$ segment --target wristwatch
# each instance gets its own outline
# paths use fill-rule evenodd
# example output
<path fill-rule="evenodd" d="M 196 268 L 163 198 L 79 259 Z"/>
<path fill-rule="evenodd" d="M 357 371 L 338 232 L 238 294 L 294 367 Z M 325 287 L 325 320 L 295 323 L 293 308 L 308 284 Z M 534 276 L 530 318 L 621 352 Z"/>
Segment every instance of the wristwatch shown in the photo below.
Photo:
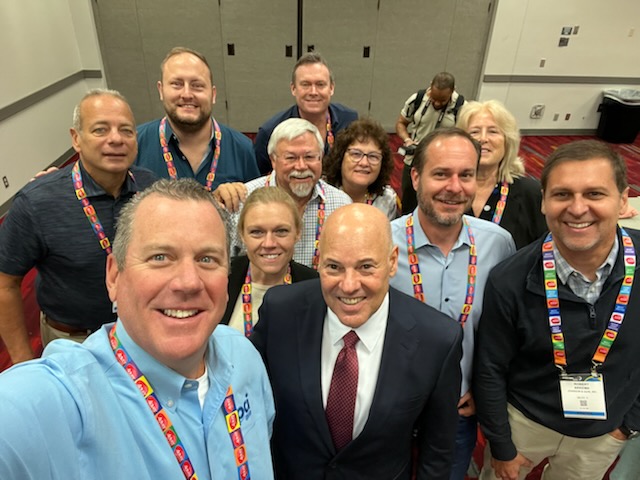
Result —
<path fill-rule="evenodd" d="M 629 440 L 637 437 L 640 436 L 640 431 L 633 430 L 629 429 L 626 425 L 620 425 L 619 429 L 627 438 L 627 440 Z"/>

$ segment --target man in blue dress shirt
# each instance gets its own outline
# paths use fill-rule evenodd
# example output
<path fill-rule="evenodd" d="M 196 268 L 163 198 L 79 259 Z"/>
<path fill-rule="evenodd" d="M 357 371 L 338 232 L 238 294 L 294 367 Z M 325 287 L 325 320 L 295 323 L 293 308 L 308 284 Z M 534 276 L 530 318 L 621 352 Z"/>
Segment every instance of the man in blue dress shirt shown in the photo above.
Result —
<path fill-rule="evenodd" d="M 46 348 L 42 359 L 21 363 L 0 375 L 0 421 L 3 433 L 0 437 L 0 479 L 119 478 L 154 479 L 273 479 L 269 442 L 274 414 L 274 404 L 266 372 L 258 353 L 240 333 L 218 324 L 227 306 L 228 235 L 212 196 L 192 179 L 175 181 L 161 180 L 133 199 L 122 211 L 112 253 L 107 260 L 106 283 L 111 299 L 118 302 L 118 321 L 105 325 L 82 344 L 57 339 Z"/>
<path fill-rule="evenodd" d="M 475 333 L 482 310 L 483 290 L 490 270 L 498 263 L 516 251 L 512 236 L 498 225 L 463 214 L 470 206 L 476 191 L 476 171 L 480 153 L 479 145 L 464 131 L 454 128 L 443 128 L 431 132 L 419 144 L 414 157 L 411 175 L 414 188 L 417 192 L 418 206 L 412 213 L 392 221 L 393 242 L 400 248 L 397 275 L 390 280 L 392 286 L 423 301 L 460 322 L 464 329 L 461 396 L 458 405 L 459 421 L 455 457 L 451 475 L 452 480 L 463 480 L 475 445 L 477 428 L 474 402 L 471 393 L 471 376 Z"/>
<path fill-rule="evenodd" d="M 229 182 L 246 182 L 259 176 L 251 142 L 245 135 L 216 121 L 212 114 L 212 107 L 216 99 L 216 91 L 211 70 L 205 57 L 200 53 L 184 47 L 176 47 L 169 52 L 161 64 L 162 77 L 156 85 L 167 116 L 138 126 L 139 149 L 136 164 L 149 169 L 162 178 L 193 178 L 213 191 L 219 184 Z"/>

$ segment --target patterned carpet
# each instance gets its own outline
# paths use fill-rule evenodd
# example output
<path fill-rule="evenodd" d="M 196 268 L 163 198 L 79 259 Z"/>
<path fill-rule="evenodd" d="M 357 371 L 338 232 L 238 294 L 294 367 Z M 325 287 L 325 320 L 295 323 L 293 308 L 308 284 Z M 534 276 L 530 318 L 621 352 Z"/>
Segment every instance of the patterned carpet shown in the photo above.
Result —
<path fill-rule="evenodd" d="M 594 136 L 532 136 L 523 138 L 521 142 L 520 155 L 524 158 L 527 172 L 532 176 L 539 178 L 541 172 L 544 164 L 544 160 L 560 145 L 573 141 L 587 139 L 598 139 Z M 630 196 L 640 196 L 640 135 L 633 144 L 608 144 L 620 153 L 627 163 L 628 173 L 628 180 L 630 187 Z"/>

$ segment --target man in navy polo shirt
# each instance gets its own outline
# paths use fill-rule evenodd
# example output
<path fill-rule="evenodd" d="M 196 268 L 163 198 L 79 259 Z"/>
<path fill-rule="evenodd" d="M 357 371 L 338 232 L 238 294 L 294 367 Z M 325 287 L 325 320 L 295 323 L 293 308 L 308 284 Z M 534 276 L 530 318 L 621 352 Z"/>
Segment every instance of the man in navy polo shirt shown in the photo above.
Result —
<path fill-rule="evenodd" d="M 219 184 L 229 182 L 247 182 L 259 176 L 251 141 L 241 133 L 217 122 L 212 115 L 212 107 L 216 99 L 216 88 L 213 84 L 212 72 L 205 57 L 200 53 L 184 47 L 176 47 L 169 52 L 161 64 L 161 78 L 156 85 L 166 113 L 165 117 L 141 125 L 138 129 L 139 150 L 136 165 L 147 168 L 163 178 L 193 178 L 210 190 L 214 190 Z"/>
<path fill-rule="evenodd" d="M 14 363 L 33 358 L 24 318 L 21 290 L 22 278 L 34 267 L 38 269 L 37 299 L 41 309 L 41 332 L 44 344 L 55 338 L 63 337 L 80 341 L 103 324 L 114 321 L 116 316 L 105 286 L 105 266 L 120 209 L 137 193 L 154 182 L 156 178 L 150 171 L 131 167 L 137 151 L 135 120 L 127 101 L 117 91 L 97 89 L 87 93 L 74 110 L 71 134 L 73 147 L 80 156 L 76 163 L 37 179 L 19 191 L 5 220 L 0 228 L 0 334 Z"/>
<path fill-rule="evenodd" d="M 292 94 L 296 99 L 296 104 L 290 108 L 273 116 L 260 127 L 255 140 L 255 155 L 261 174 L 268 174 L 272 168 L 271 162 L 267 149 L 270 137 L 276 126 L 285 120 L 291 118 L 303 118 L 316 126 L 324 140 L 324 155 L 328 152 L 332 145 L 337 132 L 346 128 L 350 123 L 358 118 L 357 112 L 347 107 L 337 103 L 331 103 L 331 98 L 334 92 L 334 81 L 332 73 L 323 57 L 314 51 L 301 56 L 294 66 L 290 88 Z"/>

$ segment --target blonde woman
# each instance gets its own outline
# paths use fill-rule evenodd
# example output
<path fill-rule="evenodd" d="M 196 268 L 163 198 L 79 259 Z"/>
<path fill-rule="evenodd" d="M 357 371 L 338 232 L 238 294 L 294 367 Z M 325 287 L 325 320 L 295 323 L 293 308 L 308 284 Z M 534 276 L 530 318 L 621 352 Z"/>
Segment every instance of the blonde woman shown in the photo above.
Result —
<path fill-rule="evenodd" d="M 269 288 L 275 285 L 286 284 L 318 277 L 317 272 L 292 260 L 295 244 L 300 238 L 302 230 L 302 220 L 298 209 L 291 196 L 279 187 L 262 187 L 252 192 L 247 198 L 238 220 L 238 233 L 246 248 L 246 255 L 234 257 L 231 262 L 228 286 L 229 302 L 221 323 L 233 327 L 249 336 L 258 320 L 258 311 L 264 295 Z"/>
<path fill-rule="evenodd" d="M 521 248 L 541 236 L 547 229 L 545 219 L 541 212 L 541 186 L 538 180 L 526 176 L 523 160 L 518 156 L 520 141 L 520 134 L 514 117 L 500 102 L 493 100 L 483 102 L 468 101 L 463 107 L 458 118 L 457 126 L 466 131 L 481 144 L 481 155 L 477 173 L 477 192 L 472 205 L 472 211 L 466 213 L 496 223 L 511 233 L 517 248 Z"/>

